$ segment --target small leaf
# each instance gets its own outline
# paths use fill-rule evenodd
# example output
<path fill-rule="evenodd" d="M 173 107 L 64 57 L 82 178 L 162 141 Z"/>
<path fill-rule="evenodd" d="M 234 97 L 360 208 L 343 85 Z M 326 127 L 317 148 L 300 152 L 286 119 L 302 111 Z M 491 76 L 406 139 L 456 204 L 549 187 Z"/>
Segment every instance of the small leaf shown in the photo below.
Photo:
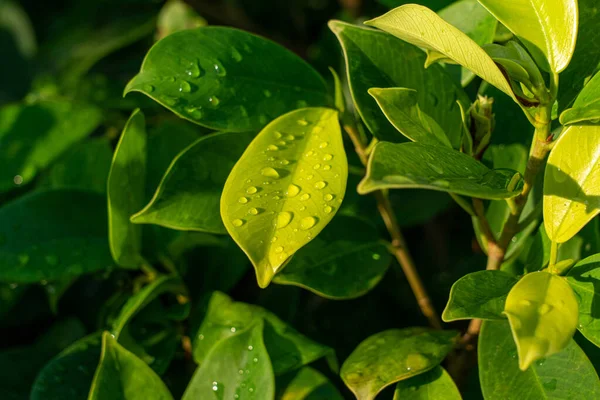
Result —
<path fill-rule="evenodd" d="M 499 89 L 518 102 L 514 95 L 509 83 L 501 71 L 494 62 L 481 47 L 465 34 L 425 7 L 413 4 L 408 4 L 397 8 L 379 17 L 364 23 L 379 28 L 401 39 L 420 47 L 440 53 L 460 64 Z"/>
<path fill-rule="evenodd" d="M 549 238 L 553 241 L 559 243 L 565 242 L 572 237 L 600 212 L 600 126 L 569 126 L 562 133 L 551 152 L 545 169 L 543 210 L 545 227 Z"/>
<path fill-rule="evenodd" d="M 259 286 L 264 288 L 270 283 L 273 277 L 293 254 L 313 239 L 329 222 L 340 207 L 345 192 L 348 167 L 336 111 L 324 108 L 306 108 L 291 112 L 273 121 L 258 134 L 233 168 L 225 184 L 221 199 L 221 216 L 228 232 L 253 263 Z"/>
<path fill-rule="evenodd" d="M 504 312 L 508 318 L 518 350 L 520 369 L 524 371 L 535 361 L 559 352 L 567 346 L 575 331 L 577 324 L 578 304 L 572 290 L 564 278 L 545 272 L 534 272 L 524 276 L 511 290 L 506 300 Z"/>
<path fill-rule="evenodd" d="M 584 122 L 596 123 L 600 121 L 600 74 L 596 74 L 584 87 L 577 97 L 572 107 L 564 111 L 560 116 L 560 121 L 562 125 L 567 125 Z"/>
<path fill-rule="evenodd" d="M 157 22 L 157 28 L 156 39 L 159 40 L 171 34 L 182 30 L 198 28 L 207 25 L 206 20 L 197 14 L 191 6 L 180 0 L 169 0 L 162 8 L 158 15 Z"/>
<path fill-rule="evenodd" d="M 334 95 L 335 93 L 334 100 L 335 108 L 342 114 L 344 114 L 346 110 L 346 106 L 344 90 L 342 83 L 338 74 L 334 68 L 328 67 L 332 75 L 334 83 Z"/>
<path fill-rule="evenodd" d="M 270 41 L 243 31 L 226 27 L 207 26 L 191 30 L 180 31 L 166 37 L 154 45 L 147 54 L 139 74 L 130 81 L 124 92 L 138 91 L 147 95 L 181 117 L 213 129 L 233 131 L 246 131 L 260 129 L 269 121 L 285 113 L 300 107 L 310 106 L 323 106 L 330 103 L 325 82 L 312 67 L 290 51 Z M 272 60 L 266 64 L 265 59 Z"/>
<path fill-rule="evenodd" d="M 380 282 L 390 265 L 391 259 L 387 244 L 380 239 L 377 230 L 371 225 L 360 219 L 347 216 L 338 216 L 323 230 L 321 234 L 295 255 L 280 273 L 275 276 L 274 282 L 280 284 L 295 285 L 309 290 L 323 297 L 340 300 L 355 298 L 365 294 Z"/>
<path fill-rule="evenodd" d="M 483 397 L 487 400 L 526 400 L 549 399 L 577 399 L 592 400 L 600 397 L 600 382 L 592 364 L 574 340 L 570 339 L 565 349 L 556 354 L 533 363 L 526 371 L 521 371 L 518 364 L 517 351 L 508 323 L 504 321 L 484 321 L 481 331 L 478 344 L 479 372 Z"/>
<path fill-rule="evenodd" d="M 597 254 L 586 258 L 575 265 L 567 274 L 567 281 L 573 290 L 578 301 L 579 307 L 579 323 L 577 327 L 580 332 L 589 340 L 596 345 L 600 347 L 600 319 L 597 314 L 596 308 L 600 297 L 600 288 L 597 286 L 600 278 L 600 255 Z"/>
<path fill-rule="evenodd" d="M 551 71 L 558 73 L 564 70 L 569 63 L 574 52 L 577 35 L 578 23 L 578 17 L 577 0 L 515 0 L 509 3 L 502 0 L 479 0 L 480 3 L 521 40 L 531 53 L 539 65 L 547 69 L 548 63 Z"/>
<path fill-rule="evenodd" d="M 172 161 L 149 204 L 130 218 L 133 223 L 149 223 L 163 226 L 172 229 L 205 231 L 215 233 L 222 233 L 226 232 L 219 214 L 219 206 L 221 193 L 228 175 L 236 162 L 255 135 L 254 133 L 217 133 L 199 138 L 178 154 Z"/>
<path fill-rule="evenodd" d="M 452 147 L 446 135 L 441 127 L 428 115 L 419 109 L 417 93 L 414 89 L 400 88 L 380 89 L 376 88 L 372 88 L 367 92 L 373 96 L 392 125 L 410 140 L 429 145 L 438 145 Z"/>
<path fill-rule="evenodd" d="M 405 399 L 418 400 L 461 400 L 462 398 L 458 389 L 449 374 L 442 368 L 442 367 L 438 366 L 428 371 L 412 378 L 399 382 L 396 386 L 393 400 L 401 400 Z"/>
<path fill-rule="evenodd" d="M 341 376 L 346 384 L 359 400 L 372 400 L 382 390 L 393 383 L 413 377 L 438 366 L 452 348 L 457 333 L 453 331 L 442 331 L 423 328 L 407 328 L 400 330 L 388 330 L 371 336 L 362 342 L 358 346 L 346 360 L 341 368 Z"/>
<path fill-rule="evenodd" d="M 141 360 L 120 345 L 110 333 L 104 332 L 102 338 L 102 351 L 99 365 L 96 371 L 88 399 L 93 400 L 107 400 L 124 399 L 131 400 L 144 399 L 169 400 L 173 399 L 168 389 L 158 376 Z"/>
<path fill-rule="evenodd" d="M 144 200 L 146 172 L 146 145 L 147 141 L 144 115 L 137 108 L 127 122 L 115 151 L 109 175 L 107 192 L 108 200 L 109 241 L 112 255 L 117 264 L 126 268 L 138 268 L 142 262 L 141 250 L 142 244 L 142 236 L 141 227 L 137 226 L 129 221 L 130 215 L 141 208 Z"/>
<path fill-rule="evenodd" d="M 305 367 L 293 373 L 287 374 L 278 378 L 276 382 L 277 392 L 275 398 L 278 400 L 342 400 L 343 398 L 334 385 L 322 374 L 318 371 L 310 367 Z"/>
<path fill-rule="evenodd" d="M 417 143 L 410 143 L 394 144 L 380 141 L 374 148 L 369 161 L 366 175 L 359 185 L 358 192 L 364 194 L 376 190 L 388 188 L 422 188 L 447 192 L 486 199 L 497 199 L 510 198 L 519 194 L 522 183 L 522 177 L 518 172 L 506 169 L 491 170 L 471 157 L 457 151 L 437 146 L 428 146 Z"/>
<path fill-rule="evenodd" d="M 488 320 L 504 319 L 503 312 L 507 295 L 517 281 L 515 277 L 503 271 L 478 271 L 464 276 L 454 283 L 451 289 L 448 302 L 442 314 L 442 319 L 447 322 L 474 318 Z"/>
<path fill-rule="evenodd" d="M 207 358 L 195 372 L 183 396 L 182 400 L 211 399 L 238 399 L 252 398 L 273 400 L 275 393 L 275 382 L 272 365 L 263 338 L 263 322 L 258 320 L 240 332 L 217 343 L 207 356 Z"/>

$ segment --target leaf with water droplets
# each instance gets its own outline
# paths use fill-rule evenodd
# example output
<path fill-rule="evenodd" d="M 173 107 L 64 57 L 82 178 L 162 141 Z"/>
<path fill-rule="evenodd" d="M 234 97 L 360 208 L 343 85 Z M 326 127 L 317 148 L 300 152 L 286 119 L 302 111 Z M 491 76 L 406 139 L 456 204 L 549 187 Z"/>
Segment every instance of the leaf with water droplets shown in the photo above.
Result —
<path fill-rule="evenodd" d="M 246 399 L 250 398 L 263 399 L 274 399 L 275 389 L 275 381 L 272 364 L 268 354 L 263 335 L 263 321 L 257 320 L 250 325 L 231 336 L 224 339 L 215 345 L 194 374 L 181 400 L 212 399 L 220 400 L 229 399 Z"/>
<path fill-rule="evenodd" d="M 594 217 L 600 213 L 600 126 L 574 126 L 566 127 L 549 155 L 544 177 L 544 188 L 543 211 L 545 228 L 549 238 L 553 241 L 559 243 L 565 242 L 575 235 L 580 230 Z"/>
<path fill-rule="evenodd" d="M 479 374 L 483 396 L 487 400 L 496 400 L 579 399 L 592 400 L 600 398 L 600 382 L 592 364 L 580 347 L 571 339 L 563 350 L 545 359 L 541 359 L 534 363 L 524 372 L 519 369 L 517 351 L 509 325 L 506 321 L 484 321 L 479 338 L 478 350 Z"/>
<path fill-rule="evenodd" d="M 462 398 L 455 383 L 443 367 L 438 366 L 428 371 L 412 378 L 399 382 L 396 386 L 393 400 L 402 400 L 406 399 L 417 400 L 461 400 Z"/>
<path fill-rule="evenodd" d="M 193 122 L 213 129 L 233 131 L 259 130 L 269 121 L 298 107 L 299 102 L 313 106 L 325 106 L 331 102 L 325 82 L 319 74 L 303 60 L 288 50 L 264 38 L 239 30 L 226 27 L 209 26 L 190 30 L 184 30 L 165 37 L 150 49 L 138 74 L 127 85 L 125 92 L 140 91 L 180 116 Z"/>
<path fill-rule="evenodd" d="M 567 275 L 567 281 L 573 290 L 578 301 L 579 307 L 579 319 L 577 329 L 591 342 L 600 347 L 600 319 L 597 314 L 596 308 L 600 298 L 600 288 L 597 287 L 600 280 L 600 253 L 583 259 L 570 269 Z"/>
<path fill-rule="evenodd" d="M 347 176 L 347 162 L 336 111 L 324 108 L 305 108 L 288 113 L 272 122 L 257 135 L 233 168 L 225 184 L 221 198 L 221 216 L 228 232 L 249 257 L 255 268 L 258 282 L 261 287 L 266 287 L 294 253 L 312 240 L 331 220 L 340 206 L 345 192 Z M 329 202 L 323 198 L 328 194 L 333 197 Z M 240 197 L 248 198 L 248 202 L 239 202 Z"/>
<path fill-rule="evenodd" d="M 506 299 L 504 313 L 508 318 L 518 350 L 519 360 L 519 367 L 524 371 L 534 362 L 542 358 L 547 357 L 560 351 L 567 346 L 573 335 L 577 326 L 578 317 L 578 304 L 572 289 L 563 277 L 544 272 L 534 272 L 524 276 L 511 290 Z"/>
<path fill-rule="evenodd" d="M 171 229 L 204 231 L 214 233 L 227 233 L 219 215 L 220 196 L 228 174 L 256 133 L 244 132 L 246 133 L 217 133 L 205 136 L 197 140 L 182 151 L 172 161 L 148 205 L 131 217 L 132 222 L 138 224 L 157 224 Z M 235 200 L 241 205 L 250 202 L 250 193 L 244 193 Z M 233 226 L 243 225 L 245 218 L 232 221 Z"/>
<path fill-rule="evenodd" d="M 351 299 L 363 295 L 376 286 L 383 277 L 391 261 L 391 256 L 388 250 L 388 244 L 379 239 L 378 232 L 372 225 L 361 219 L 353 217 L 340 215 L 333 219 L 329 225 L 314 240 L 298 251 L 282 271 L 275 276 L 274 282 L 278 284 L 295 285 L 309 290 L 323 297 L 335 299 Z"/>
<path fill-rule="evenodd" d="M 389 330 L 373 335 L 361 342 L 344 363 L 341 370 L 341 376 L 345 383 L 359 400 L 373 400 L 379 392 L 389 385 L 412 377 L 427 371 L 439 365 L 453 347 L 457 332 L 447 330 L 443 331 L 424 328 L 408 328 Z"/>
<path fill-rule="evenodd" d="M 108 332 L 104 332 L 102 338 L 102 351 L 99 364 L 90 390 L 88 400 L 138 399 L 172 400 L 173 398 L 168 389 L 157 374 L 143 361 L 119 344 L 115 338 Z"/>
<path fill-rule="evenodd" d="M 370 157 L 365 178 L 359 183 L 358 192 L 364 194 L 380 189 L 397 188 L 421 188 L 448 192 L 468 196 L 486 199 L 499 199 L 510 198 L 518 195 L 523 183 L 521 174 L 515 171 L 507 169 L 499 169 L 493 170 L 469 156 L 458 151 L 440 146 L 429 146 L 418 143 L 406 143 L 396 144 L 385 142 L 379 142 L 374 148 Z"/>
<path fill-rule="evenodd" d="M 147 141 L 144 116 L 139 109 L 134 111 L 124 127 L 121 137 L 115 151 L 108 179 L 107 193 L 108 201 L 108 207 L 109 241 L 112 255 L 117 264 L 126 268 L 138 268 L 143 261 L 141 255 L 142 241 L 142 234 L 141 227 L 137 226 L 129 221 L 130 216 L 143 205 L 145 190 L 146 168 L 146 145 Z"/>
<path fill-rule="evenodd" d="M 310 367 L 304 367 L 301 369 L 277 378 L 276 383 L 277 392 L 274 398 L 280 400 L 343 400 L 343 398 L 335 386 L 322 374 L 318 371 Z"/>

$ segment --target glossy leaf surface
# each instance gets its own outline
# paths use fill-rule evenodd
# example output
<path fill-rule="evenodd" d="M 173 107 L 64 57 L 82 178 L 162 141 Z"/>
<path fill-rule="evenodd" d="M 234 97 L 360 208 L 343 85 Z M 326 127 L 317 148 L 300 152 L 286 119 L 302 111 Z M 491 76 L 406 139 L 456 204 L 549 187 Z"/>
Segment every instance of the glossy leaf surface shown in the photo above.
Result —
<path fill-rule="evenodd" d="M 304 367 L 296 372 L 285 375 L 278 378 L 276 383 L 277 391 L 275 398 L 278 400 L 342 400 L 343 398 L 335 386 L 322 374 L 318 371 L 310 367 Z"/>
<path fill-rule="evenodd" d="M 600 126 L 570 126 L 564 130 L 556 143 L 549 156 L 544 178 L 544 221 L 547 234 L 551 240 L 560 243 L 566 242 L 572 237 L 595 216 L 600 212 Z"/>
<path fill-rule="evenodd" d="M 600 277 L 600 255 L 597 254 L 586 258 L 577 263 L 567 274 L 567 281 L 573 290 L 578 301 L 579 307 L 579 322 L 577 328 L 585 337 L 597 346 L 600 346 L 600 316 L 598 313 L 597 306 L 600 299 L 600 288 L 598 284 Z"/>
<path fill-rule="evenodd" d="M 378 189 L 391 188 L 421 188 L 442 191 L 486 199 L 494 199 L 511 198 L 518 194 L 522 185 L 521 175 L 516 171 L 505 169 L 492 170 L 471 157 L 457 151 L 437 146 L 428 146 L 417 143 L 410 143 L 394 144 L 380 141 L 375 147 L 370 157 L 365 178 L 360 183 L 358 189 L 359 193 L 368 193 Z"/>
<path fill-rule="evenodd" d="M 226 180 L 231 170 L 255 135 L 254 133 L 217 133 L 200 138 L 186 148 L 174 158 L 164 175 L 153 197 L 145 207 L 130 218 L 133 223 L 155 224 L 172 229 L 205 231 L 215 233 L 227 233 L 219 214 L 219 206 L 221 194 Z"/>
<path fill-rule="evenodd" d="M 461 278 L 454 283 L 450 292 L 448 303 L 442 314 L 442 319 L 446 322 L 458 320 L 478 318 L 479 319 L 489 320 L 504 319 L 503 312 L 507 295 L 518 279 L 504 271 L 478 271 L 467 275 Z"/>
<path fill-rule="evenodd" d="M 573 291 L 564 278 L 545 272 L 534 272 L 524 276 L 511 290 L 506 300 L 504 312 L 508 318 L 518 350 L 519 360 L 519 366 L 524 372 L 533 362 L 556 353 L 565 348 L 571 340 L 577 326 L 578 304 Z"/>
<path fill-rule="evenodd" d="M 564 111 L 560 116 L 560 124 L 567 125 L 586 122 L 597 123 L 600 119 L 600 74 L 596 74 L 584 87 L 577 97 L 572 107 Z"/>
<path fill-rule="evenodd" d="M 456 335 L 454 331 L 439 331 L 423 328 L 407 328 L 400 330 L 388 330 L 371 336 L 362 342 L 358 346 L 346 360 L 341 368 L 341 376 L 346 384 L 359 400 L 372 400 L 385 387 L 399 381 L 407 379 L 436 367 L 445 357 L 452 348 Z"/>
<path fill-rule="evenodd" d="M 224 27 L 209 26 L 181 31 L 168 36 L 154 45 L 147 54 L 139 74 L 130 81 L 125 92 L 136 91 L 142 92 L 183 118 L 210 128 L 231 131 L 244 131 L 261 129 L 269 121 L 285 113 L 300 107 L 326 105 L 330 103 L 324 80 L 304 61 L 288 50 L 268 40 L 240 30 Z"/>
<path fill-rule="evenodd" d="M 411 400 L 461 400 L 462 398 L 458 389 L 449 374 L 442 368 L 442 367 L 438 366 L 428 371 L 414 377 L 400 382 L 396 386 L 393 400 L 413 399 Z"/>
<path fill-rule="evenodd" d="M 331 220 L 339 208 L 345 193 L 348 167 L 336 111 L 324 108 L 307 108 L 294 111 L 275 120 L 258 134 L 233 168 L 225 184 L 221 198 L 221 216 L 228 232 L 248 256 L 254 265 L 259 286 L 266 287 L 288 259 L 297 251 L 313 239 Z"/>

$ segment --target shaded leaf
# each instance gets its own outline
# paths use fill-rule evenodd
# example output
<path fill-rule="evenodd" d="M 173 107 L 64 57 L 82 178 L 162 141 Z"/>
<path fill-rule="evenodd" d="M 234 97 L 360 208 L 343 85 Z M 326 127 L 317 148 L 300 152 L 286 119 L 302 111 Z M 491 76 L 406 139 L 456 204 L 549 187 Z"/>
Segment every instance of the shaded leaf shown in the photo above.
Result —
<path fill-rule="evenodd" d="M 600 255 L 597 254 L 586 258 L 574 265 L 567 275 L 567 281 L 573 290 L 578 301 L 579 307 L 579 322 L 577 328 L 586 338 L 596 345 L 600 347 L 600 317 L 598 307 L 600 299 L 600 287 L 597 286 L 600 282 Z"/>
<path fill-rule="evenodd" d="M 394 400 L 410 399 L 415 400 L 461 400 L 462 398 L 458 389 L 449 374 L 442 368 L 442 367 L 438 366 L 428 371 L 412 378 L 399 382 L 396 386 L 394 396 Z"/>
<path fill-rule="evenodd" d="M 310 367 L 304 367 L 295 372 L 287 374 L 278 378 L 276 382 L 277 392 L 275 398 L 278 400 L 342 400 L 343 398 L 334 385 L 322 374 L 318 371 Z"/>
<path fill-rule="evenodd" d="M 572 107 L 564 111 L 560 116 L 560 122 L 564 125 L 586 122 L 597 123 L 600 119 L 600 74 L 596 74 L 584 87 L 577 97 Z"/>

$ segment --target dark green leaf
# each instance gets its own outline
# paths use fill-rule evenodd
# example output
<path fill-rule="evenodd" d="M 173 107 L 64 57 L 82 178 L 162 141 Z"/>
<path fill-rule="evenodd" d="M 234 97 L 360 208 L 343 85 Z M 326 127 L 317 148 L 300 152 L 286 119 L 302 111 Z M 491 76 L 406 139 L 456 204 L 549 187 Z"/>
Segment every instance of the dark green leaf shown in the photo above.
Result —
<path fill-rule="evenodd" d="M 586 122 L 597 123 L 600 119 L 600 74 L 597 73 L 584 87 L 577 97 L 572 107 L 564 111 L 560 116 L 560 122 L 564 125 Z"/>
<path fill-rule="evenodd" d="M 600 255 L 597 254 L 589 257 L 577 263 L 569 272 L 567 276 L 567 281 L 573 290 L 578 301 L 579 307 L 579 319 L 577 328 L 585 337 L 596 345 L 600 347 L 600 316 L 598 308 L 598 303 L 600 300 L 600 288 L 598 285 L 600 282 Z"/>
<path fill-rule="evenodd" d="M 310 367 L 304 367 L 295 372 L 287 374 L 278 378 L 276 382 L 277 392 L 275 398 L 278 400 L 342 400 L 343 398 L 334 385 L 322 374 L 318 371 Z"/>
<path fill-rule="evenodd" d="M 405 399 L 418 400 L 461 400 L 462 398 L 458 389 L 449 374 L 441 367 L 438 366 L 431 370 L 406 380 L 399 382 L 396 386 L 394 400 L 401 400 Z"/>

